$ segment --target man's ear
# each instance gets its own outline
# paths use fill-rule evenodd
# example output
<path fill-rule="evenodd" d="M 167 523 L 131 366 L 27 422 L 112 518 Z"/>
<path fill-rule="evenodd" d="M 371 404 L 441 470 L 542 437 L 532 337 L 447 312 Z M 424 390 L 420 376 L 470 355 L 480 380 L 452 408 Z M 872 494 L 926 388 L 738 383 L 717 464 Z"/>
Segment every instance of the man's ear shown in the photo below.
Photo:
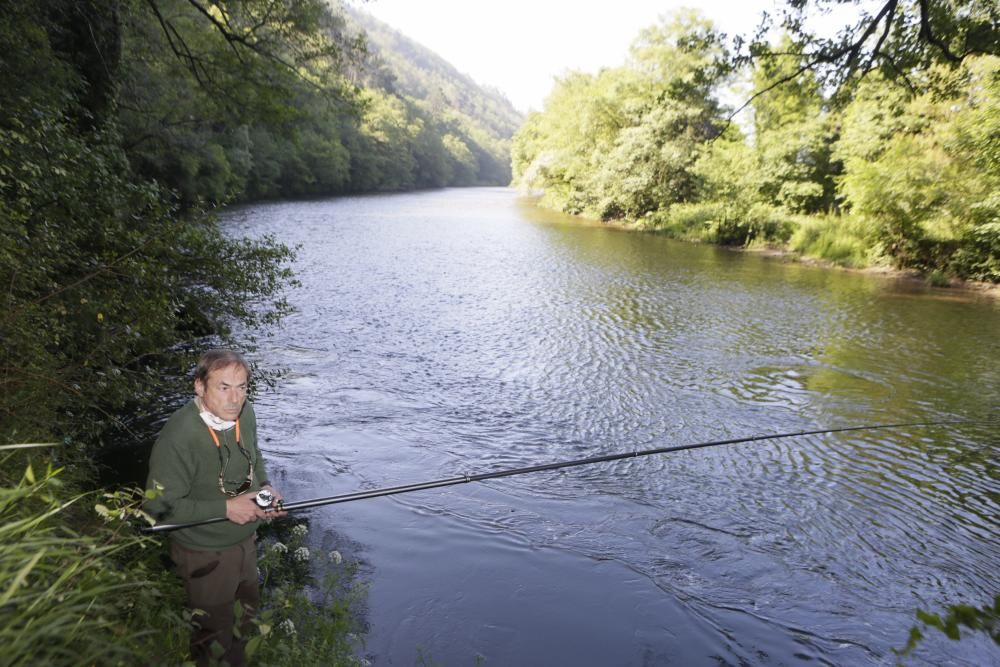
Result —
<path fill-rule="evenodd" d="M 205 390 L 204 383 L 200 380 L 194 380 L 194 386 L 195 392 L 197 396 L 202 397 L 204 393 L 204 388 Z"/>

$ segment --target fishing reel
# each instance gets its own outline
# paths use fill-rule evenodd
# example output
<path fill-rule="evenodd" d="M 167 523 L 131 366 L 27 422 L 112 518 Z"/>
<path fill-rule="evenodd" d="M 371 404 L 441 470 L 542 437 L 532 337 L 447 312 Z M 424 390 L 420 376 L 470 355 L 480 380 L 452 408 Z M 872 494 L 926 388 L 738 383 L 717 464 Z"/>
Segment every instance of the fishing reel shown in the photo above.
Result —
<path fill-rule="evenodd" d="M 268 510 L 274 509 L 274 495 L 269 489 L 262 489 L 255 495 L 255 502 L 261 509 Z"/>

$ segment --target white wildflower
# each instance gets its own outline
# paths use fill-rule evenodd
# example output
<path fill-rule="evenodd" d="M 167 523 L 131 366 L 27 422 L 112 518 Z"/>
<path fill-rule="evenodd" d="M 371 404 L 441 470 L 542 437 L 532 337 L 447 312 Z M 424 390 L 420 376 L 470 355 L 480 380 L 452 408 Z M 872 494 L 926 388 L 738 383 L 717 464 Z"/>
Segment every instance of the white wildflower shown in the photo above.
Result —
<path fill-rule="evenodd" d="M 291 534 L 295 537 L 304 537 L 308 533 L 308 529 L 306 525 L 302 524 L 298 524 L 293 526 L 291 530 Z"/>
<path fill-rule="evenodd" d="M 274 552 L 279 553 L 287 553 L 287 547 L 283 543 L 279 542 L 274 542 L 271 547 Z"/>
<path fill-rule="evenodd" d="M 343 559 L 341 554 L 338 550 L 333 550 L 329 552 L 329 560 L 336 564 L 341 564 Z"/>
<path fill-rule="evenodd" d="M 293 554 L 293 558 L 297 561 L 308 561 L 310 557 L 310 553 L 307 547 L 302 546 L 296 549 Z"/>
<path fill-rule="evenodd" d="M 295 627 L 291 619 L 285 619 L 279 624 L 278 628 L 287 635 L 291 636 L 295 636 L 297 632 Z"/>

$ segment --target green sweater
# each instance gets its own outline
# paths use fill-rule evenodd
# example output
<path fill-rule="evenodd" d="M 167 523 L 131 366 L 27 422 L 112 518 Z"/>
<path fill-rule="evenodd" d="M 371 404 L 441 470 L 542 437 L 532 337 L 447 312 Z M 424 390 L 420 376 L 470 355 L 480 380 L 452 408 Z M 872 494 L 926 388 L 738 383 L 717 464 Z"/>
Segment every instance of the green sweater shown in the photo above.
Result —
<path fill-rule="evenodd" d="M 226 472 L 227 490 L 234 491 L 238 484 L 236 480 L 246 479 L 248 460 L 236 446 L 235 429 L 216 431 L 221 446 L 217 448 L 205 422 L 201 419 L 196 401 L 191 400 L 168 419 L 152 449 L 146 486 L 147 490 L 162 488 L 155 498 L 145 501 L 144 508 L 160 522 L 181 523 L 226 516 L 226 497 L 219 489 L 220 453 L 223 461 L 229 460 Z M 221 550 L 242 542 L 256 531 L 256 522 L 240 525 L 226 521 L 171 532 L 169 537 L 185 547 L 198 550 Z M 251 489 L 256 492 L 267 479 L 264 462 L 258 447 L 255 415 L 252 404 L 248 401 L 244 406 L 239 419 L 241 443 L 254 461 L 254 477 Z"/>

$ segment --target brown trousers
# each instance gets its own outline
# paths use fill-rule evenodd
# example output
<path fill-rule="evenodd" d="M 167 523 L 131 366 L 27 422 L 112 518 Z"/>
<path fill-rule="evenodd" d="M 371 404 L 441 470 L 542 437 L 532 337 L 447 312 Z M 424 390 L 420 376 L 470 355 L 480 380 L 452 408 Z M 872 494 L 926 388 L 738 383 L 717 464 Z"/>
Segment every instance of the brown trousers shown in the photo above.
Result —
<path fill-rule="evenodd" d="M 204 667 L 213 663 L 212 643 L 217 642 L 222 646 L 221 659 L 231 667 L 242 667 L 246 665 L 244 648 L 253 617 L 259 607 L 259 595 L 255 536 L 251 537 L 241 543 L 222 551 L 207 551 L 193 550 L 172 542 L 170 548 L 171 557 L 184 584 L 189 608 L 206 612 L 195 614 L 192 620 L 191 653 L 199 667 Z M 240 640 L 234 637 L 234 604 L 238 599 L 244 611 L 240 627 Z"/>

